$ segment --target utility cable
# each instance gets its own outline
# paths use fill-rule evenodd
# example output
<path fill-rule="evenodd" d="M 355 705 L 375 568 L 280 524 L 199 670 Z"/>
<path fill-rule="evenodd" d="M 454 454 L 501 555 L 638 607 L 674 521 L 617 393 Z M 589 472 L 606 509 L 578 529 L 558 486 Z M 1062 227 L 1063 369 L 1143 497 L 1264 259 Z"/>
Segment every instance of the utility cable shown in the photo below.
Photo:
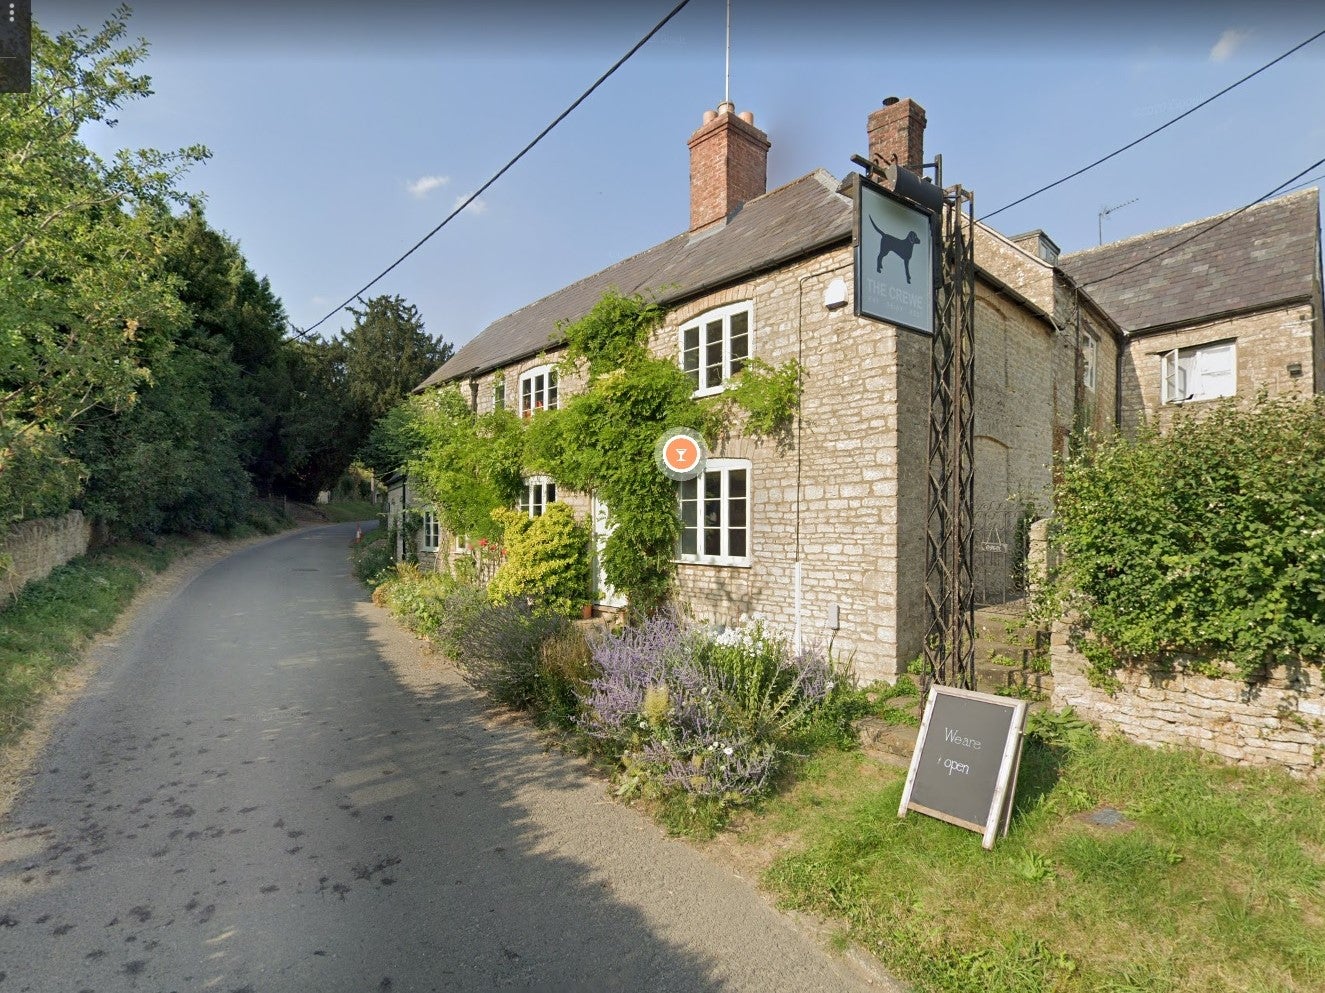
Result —
<path fill-rule="evenodd" d="M 397 267 L 495 183 L 567 117 L 679 13 L 691 0 L 680 0 L 675 7 L 574 101 L 508 162 L 413 246 L 384 270 L 335 308 L 311 326 L 297 333 L 295 337 L 304 338 L 359 297 Z"/>
<path fill-rule="evenodd" d="M 1224 88 L 1166 123 L 1116 150 L 1062 178 L 1038 189 L 979 218 L 984 221 L 1079 176 L 1143 142 L 1204 107 L 1325 35 L 1324 29 L 1256 70 Z"/>
<path fill-rule="evenodd" d="M 1090 287 L 1108 281 L 1173 252 L 1238 216 L 1252 207 L 1272 197 L 1307 173 L 1325 163 L 1323 157 L 1260 197 L 1246 204 L 1234 211 L 1220 218 L 1189 237 L 1154 254 L 1107 275 L 1079 283 L 1081 287 Z"/>

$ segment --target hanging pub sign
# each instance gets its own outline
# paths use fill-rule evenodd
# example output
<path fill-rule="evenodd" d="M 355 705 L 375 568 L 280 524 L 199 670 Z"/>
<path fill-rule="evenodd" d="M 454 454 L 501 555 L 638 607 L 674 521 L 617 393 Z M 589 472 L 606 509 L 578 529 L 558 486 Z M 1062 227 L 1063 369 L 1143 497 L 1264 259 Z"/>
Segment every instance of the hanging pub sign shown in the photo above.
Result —
<path fill-rule="evenodd" d="M 934 684 L 928 700 L 898 812 L 903 819 L 910 809 L 983 834 L 983 848 L 992 849 L 997 833 L 1007 834 L 1020 759 L 1027 704 L 1023 701 Z"/>
<path fill-rule="evenodd" d="M 853 236 L 855 259 L 855 311 L 857 315 L 884 321 L 929 335 L 934 334 L 934 243 L 931 213 L 903 200 L 890 191 L 857 175 L 853 175 L 856 210 L 853 217 Z"/>

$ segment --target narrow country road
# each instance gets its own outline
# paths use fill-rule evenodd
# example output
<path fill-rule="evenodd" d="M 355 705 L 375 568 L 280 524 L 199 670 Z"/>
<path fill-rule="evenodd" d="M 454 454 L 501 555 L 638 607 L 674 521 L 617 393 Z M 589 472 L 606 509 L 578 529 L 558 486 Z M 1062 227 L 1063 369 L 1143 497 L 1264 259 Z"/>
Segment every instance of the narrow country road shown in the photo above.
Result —
<path fill-rule="evenodd" d="M 393 991 L 526 989 L 656 991 L 740 990 L 837 991 L 884 987 L 885 980 L 851 968 L 774 911 L 749 885 L 610 799 L 576 759 L 543 749 L 522 722 L 492 716 L 449 669 L 423 691 L 401 682 L 388 662 L 418 648 L 382 617 L 347 571 L 353 524 L 303 530 L 238 552 L 146 607 L 116 644 L 103 646 L 101 668 L 58 724 L 29 789 L 0 829 L 0 993 L 113 993 L 117 991 Z"/>

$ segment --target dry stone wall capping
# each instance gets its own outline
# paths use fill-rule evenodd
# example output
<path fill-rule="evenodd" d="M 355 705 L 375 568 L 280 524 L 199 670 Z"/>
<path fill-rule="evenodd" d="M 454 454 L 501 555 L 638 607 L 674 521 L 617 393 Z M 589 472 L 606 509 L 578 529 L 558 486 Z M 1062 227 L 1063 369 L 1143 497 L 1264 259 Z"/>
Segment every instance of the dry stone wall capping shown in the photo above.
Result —
<path fill-rule="evenodd" d="M 91 530 L 81 511 L 73 510 L 58 518 L 46 518 L 26 521 L 14 526 L 0 544 L 0 566 L 3 570 L 3 596 L 7 599 L 15 598 L 27 584 L 45 578 L 56 568 L 86 553 L 90 544 Z"/>

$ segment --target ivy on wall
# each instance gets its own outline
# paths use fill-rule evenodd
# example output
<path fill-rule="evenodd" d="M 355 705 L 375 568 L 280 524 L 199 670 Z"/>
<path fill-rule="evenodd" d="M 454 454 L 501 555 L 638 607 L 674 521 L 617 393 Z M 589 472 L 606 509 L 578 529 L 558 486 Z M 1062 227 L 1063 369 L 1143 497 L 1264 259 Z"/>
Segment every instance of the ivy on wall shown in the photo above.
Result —
<path fill-rule="evenodd" d="M 608 291 L 582 319 L 559 326 L 567 345 L 560 367 L 562 377 L 583 376 L 584 388 L 563 397 L 559 409 L 540 411 L 523 421 L 507 410 L 476 416 L 456 387 L 410 401 L 412 414 L 404 423 L 423 442 L 409 468 L 419 492 L 434 505 L 445 528 L 453 534 L 499 541 L 512 522 L 498 511 L 517 503 L 527 474 L 545 473 L 566 489 L 593 494 L 608 507 L 614 528 L 600 557 L 607 581 L 638 610 L 648 612 L 666 602 L 675 574 L 674 556 L 680 528 L 674 483 L 656 469 L 654 446 L 660 434 L 680 426 L 699 431 L 710 446 L 737 427 L 752 438 L 773 440 L 781 447 L 791 444 L 803 373 L 794 360 L 778 368 L 753 359 L 729 391 L 701 400 L 693 398 L 694 384 L 672 357 L 658 357 L 649 350 L 649 339 L 665 320 L 666 308 L 644 297 Z"/>

